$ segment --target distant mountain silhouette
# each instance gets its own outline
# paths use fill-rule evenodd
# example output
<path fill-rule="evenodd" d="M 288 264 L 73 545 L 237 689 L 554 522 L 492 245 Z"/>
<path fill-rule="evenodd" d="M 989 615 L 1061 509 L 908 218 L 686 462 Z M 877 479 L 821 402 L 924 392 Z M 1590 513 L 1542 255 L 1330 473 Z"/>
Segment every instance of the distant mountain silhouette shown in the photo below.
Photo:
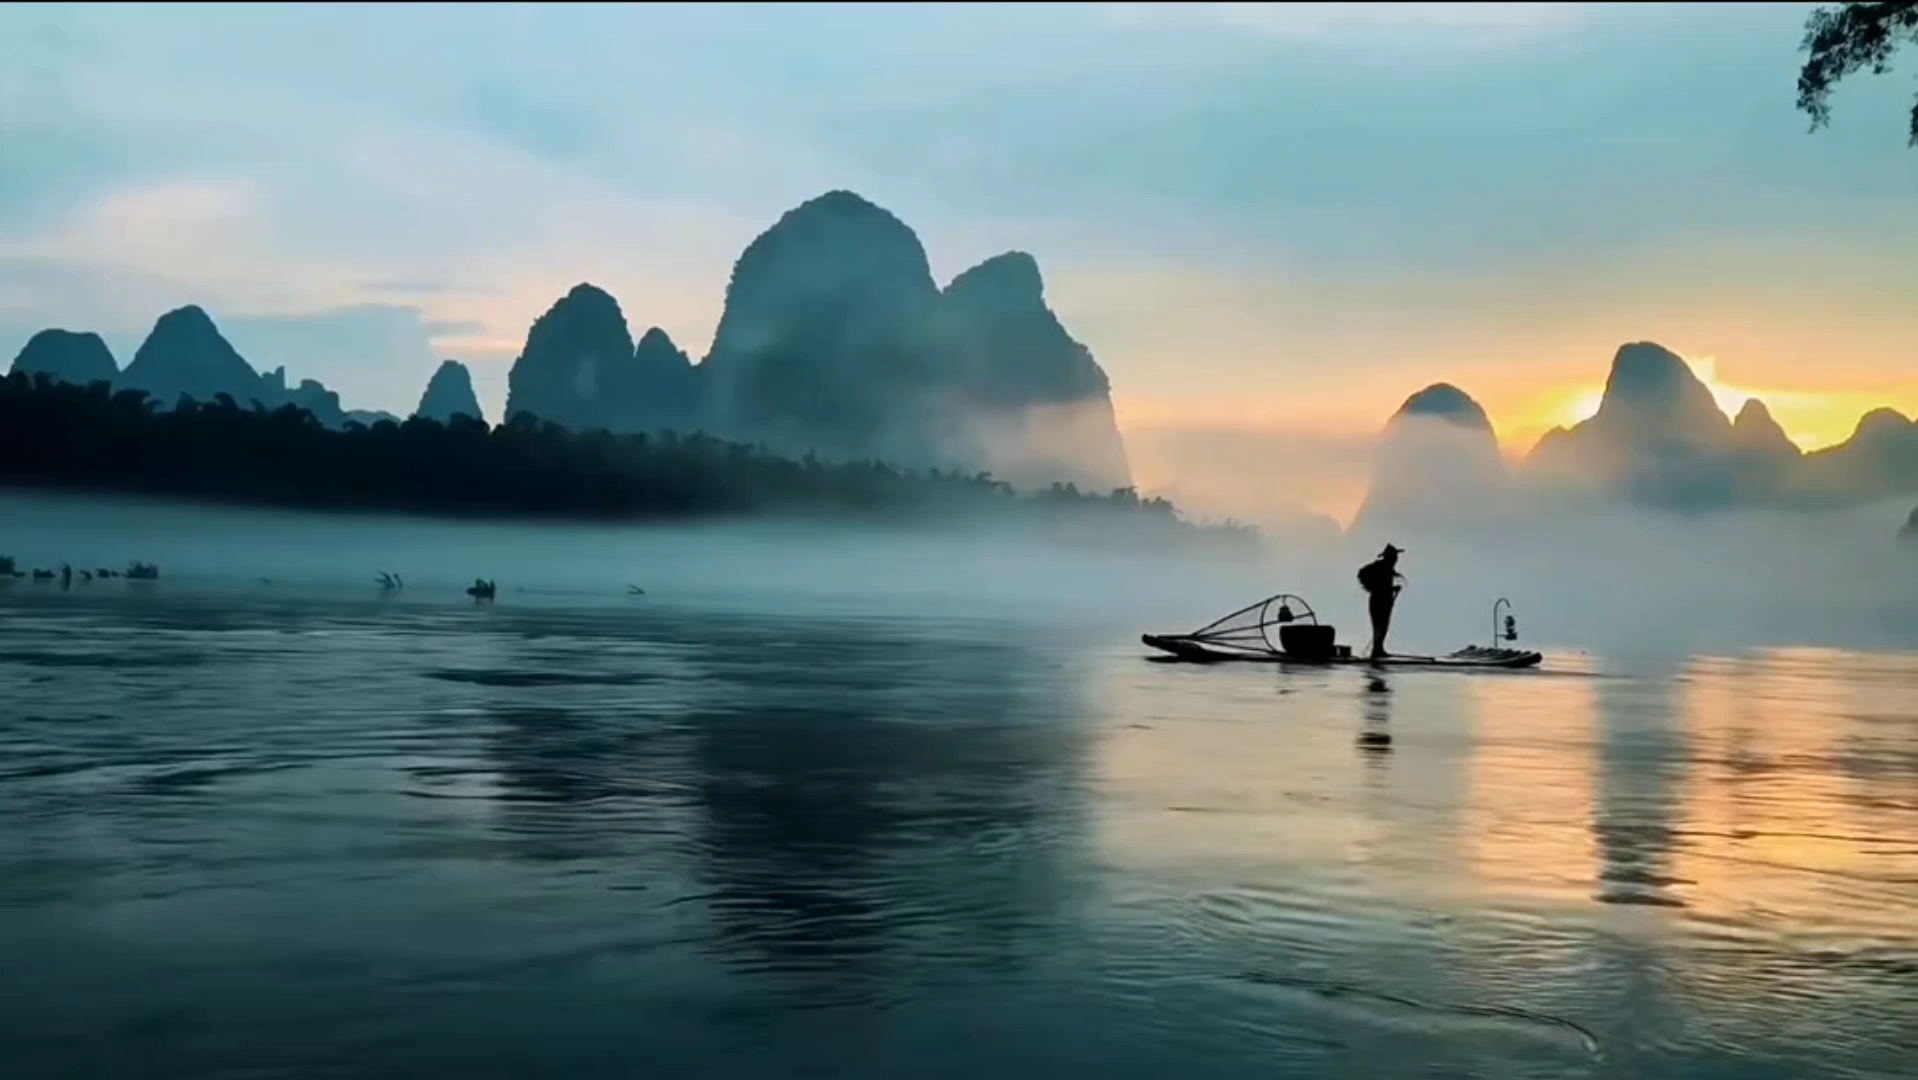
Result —
<path fill-rule="evenodd" d="M 401 418 L 389 412 L 382 410 L 347 410 L 345 414 L 345 420 L 350 423 L 356 423 L 369 428 L 381 423 L 390 423 L 397 424 L 401 422 Z"/>
<path fill-rule="evenodd" d="M 712 348 L 703 364 L 710 382 L 716 423 L 727 435 L 760 441 L 786 452 L 814 452 L 837 459 L 875 457 L 918 465 L 926 459 L 932 388 L 940 381 L 932 320 L 940 299 L 925 253 L 913 231 L 892 214 L 848 191 L 833 191 L 791 209 L 749 245 L 736 262 Z"/>
<path fill-rule="evenodd" d="M 1556 428 L 1541 440 L 1525 463 L 1528 475 L 1551 483 L 1619 493 L 1638 503 L 1679 508 L 1703 508 L 1734 503 L 1738 487 L 1732 442 L 1732 423 L 1718 408 L 1708 388 L 1679 356 L 1651 342 L 1622 345 L 1615 356 L 1598 413 L 1568 430 Z"/>
<path fill-rule="evenodd" d="M 1754 398 L 1746 401 L 1733 421 L 1727 446 L 1734 475 L 1734 498 L 1741 503 L 1759 503 L 1773 501 L 1798 468 L 1803 455 L 1799 447 L 1792 442 L 1761 401 Z"/>
<path fill-rule="evenodd" d="M 285 389 L 286 371 L 282 366 L 268 376 L 255 400 L 270 411 L 288 403 L 308 412 L 323 426 L 332 429 L 342 428 L 349 418 L 339 395 L 317 380 L 303 378 L 295 388 Z"/>
<path fill-rule="evenodd" d="M 1789 497 L 1796 502 L 1823 505 L 1846 504 L 1918 492 L 1918 424 L 1891 408 L 1880 408 L 1862 416 L 1851 437 L 1841 444 L 1806 454 L 1787 489 Z"/>
<path fill-rule="evenodd" d="M 304 379 L 290 388 L 284 366 L 262 375 L 251 366 L 221 333 L 209 314 L 195 304 L 168 311 L 159 318 L 125 370 L 114 381 L 115 390 L 142 390 L 159 409 L 174 408 L 182 399 L 209 405 L 224 396 L 243 407 L 257 407 L 271 411 L 290 404 L 311 414 L 322 426 L 339 430 L 349 419 L 337 393 L 315 379 Z"/>
<path fill-rule="evenodd" d="M 91 332 L 73 332 L 61 329 L 45 329 L 33 335 L 15 358 L 9 371 L 28 375 L 45 374 L 53 378 L 83 386 L 99 381 L 113 382 L 121 374 L 110 350 L 99 335 Z"/>
<path fill-rule="evenodd" d="M 1412 394 L 1391 417 L 1379 439 L 1370 487 L 1353 528 L 1390 528 L 1474 518 L 1498 511 L 1506 495 L 1509 476 L 1490 419 L 1476 400 L 1452 384 L 1438 383 Z"/>
<path fill-rule="evenodd" d="M 942 353 L 949 357 L 943 373 L 959 394 L 955 405 L 963 411 L 962 456 L 1021 486 L 1067 478 L 1096 489 L 1129 485 L 1130 467 L 1111 403 L 1109 380 L 1086 347 L 1071 337 L 1045 302 L 1043 280 L 1035 258 L 1017 251 L 1000 254 L 960 274 L 943 290 L 938 317 Z"/>
<path fill-rule="evenodd" d="M 630 410 L 630 430 L 687 432 L 704 429 L 710 425 L 703 374 L 662 328 L 651 327 L 641 337 L 634 348 L 634 376 L 640 391 Z"/>
<path fill-rule="evenodd" d="M 463 363 L 449 359 L 442 362 L 429 381 L 414 415 L 446 423 L 457 415 L 483 421 L 484 415 L 473 387 L 470 372 Z"/>
<path fill-rule="evenodd" d="M 575 430 L 625 430 L 625 413 L 635 402 L 634 343 L 618 302 L 609 293 L 584 282 L 574 287 L 533 323 L 521 353 L 510 370 L 506 414 L 507 419 L 528 415 Z"/>
<path fill-rule="evenodd" d="M 657 326 L 635 341 L 619 303 L 600 287 L 581 282 L 536 319 L 509 374 L 503 422 L 529 417 L 577 431 L 706 433 L 791 454 L 845 461 L 876 460 L 907 468 L 985 471 L 1031 491 L 1061 482 L 1099 491 L 1130 487 L 1130 470 L 1104 370 L 1049 309 L 1037 261 L 1027 252 L 1006 252 L 969 269 L 940 290 L 918 236 L 894 215 L 850 191 L 832 191 L 794 207 L 748 245 L 735 264 L 711 350 L 698 365 Z M 348 413 L 336 393 L 311 378 L 290 387 L 283 367 L 263 376 L 230 344 L 203 309 L 192 304 L 163 314 L 122 373 L 97 337 L 48 331 L 29 342 L 15 368 L 73 378 L 106 377 L 119 389 L 143 390 L 159 409 L 229 398 L 242 408 L 295 405 L 331 429 L 371 414 Z M 479 414 L 469 372 L 449 360 L 431 378 L 416 414 L 437 419 Z"/>
<path fill-rule="evenodd" d="M 1802 458 L 1802 452 L 1789 438 L 1761 400 L 1753 398 L 1746 401 L 1732 422 L 1730 445 L 1738 455 L 1756 461 L 1772 461 L 1783 467 Z"/>
<path fill-rule="evenodd" d="M 711 351 L 698 365 L 657 326 L 634 341 L 618 301 L 595 285 L 579 283 L 534 322 L 511 372 L 503 425 L 534 419 L 581 432 L 702 434 L 787 455 L 992 475 L 1032 491 L 1063 482 L 1095 492 L 1130 487 L 1130 469 L 1104 370 L 1049 309 L 1038 261 L 1023 251 L 995 255 L 937 288 L 918 236 L 893 214 L 848 191 L 832 191 L 793 208 L 749 244 L 734 266 Z M 1578 424 L 1546 433 L 1515 474 L 1506 467 L 1486 410 L 1454 384 L 1436 383 L 1407 398 L 1380 433 L 1370 489 L 1356 523 L 1481 520 L 1518 508 L 1523 495 L 1580 493 L 1681 511 L 1756 505 L 1834 507 L 1918 493 L 1918 424 L 1889 408 L 1869 412 L 1843 444 L 1803 454 L 1756 398 L 1728 419 L 1682 357 L 1643 340 L 1616 350 L 1598 411 Z M 233 347 L 202 308 L 190 304 L 162 314 L 123 372 L 98 335 L 49 329 L 33 335 L 13 362 L 13 372 L 143 391 L 159 409 L 230 398 L 241 409 L 296 407 L 327 428 L 380 425 L 391 414 L 344 409 L 338 394 L 312 378 L 290 387 L 284 367 L 261 376 Z M 419 418 L 483 420 L 467 368 L 449 359 L 433 375 L 416 411 Z"/>
<path fill-rule="evenodd" d="M 1836 507 L 1918 492 L 1918 424 L 1887 408 L 1863 417 L 1852 437 L 1840 445 L 1808 454 L 1801 452 L 1759 399 L 1747 400 L 1733 419 L 1721 413 L 1710 391 L 1679 356 L 1651 342 L 1637 342 L 1617 349 L 1597 413 L 1569 429 L 1555 428 L 1539 441 L 1516 475 L 1508 478 L 1489 419 L 1476 402 L 1451 384 L 1438 383 L 1410 397 L 1388 423 L 1378 446 L 1373 482 L 1353 527 L 1470 522 L 1533 506 L 1539 497 L 1597 496 L 1663 509 L 1702 510 L 1739 506 Z"/>
<path fill-rule="evenodd" d="M 284 384 L 269 389 L 255 370 L 244 360 L 217 328 L 208 314 L 195 304 L 168 311 L 159 318 L 118 381 L 121 388 L 144 390 L 157 404 L 168 408 L 183 396 L 202 403 L 214 402 L 223 393 L 241 404 L 285 394 Z"/>
<path fill-rule="evenodd" d="M 844 459 L 875 458 L 916 465 L 1004 470 L 1027 484 L 1051 479 L 1097 486 L 1124 486 L 1130 480 L 1103 371 L 1046 308 L 1037 262 L 1024 253 L 1008 253 L 961 274 L 943 293 L 934 283 L 925 251 L 913 231 L 893 214 L 848 191 L 833 191 L 795 207 L 751 243 L 736 263 L 713 347 L 700 367 L 708 385 L 710 421 L 729 437 L 757 440 L 784 451 Z"/>
<path fill-rule="evenodd" d="M 1822 506 L 1854 504 L 1918 491 L 1918 425 L 1891 409 L 1881 409 L 1866 415 L 1846 443 L 1808 454 L 1799 451 L 1759 400 L 1747 400 L 1735 420 L 1724 417 L 1708 390 L 1679 357 L 1658 345 L 1640 342 L 1620 347 L 1597 414 L 1568 430 L 1555 429 L 1540 440 L 1525 464 L 1525 476 L 1538 485 L 1563 485 L 1620 496 L 1643 505 L 1690 510 L 1753 505 Z"/>
<path fill-rule="evenodd" d="M 509 375 L 507 418 L 529 416 L 577 431 L 605 430 L 616 434 L 703 429 L 707 411 L 701 374 L 662 329 L 651 328 L 635 343 L 618 301 L 601 288 L 582 282 L 536 320 Z"/>

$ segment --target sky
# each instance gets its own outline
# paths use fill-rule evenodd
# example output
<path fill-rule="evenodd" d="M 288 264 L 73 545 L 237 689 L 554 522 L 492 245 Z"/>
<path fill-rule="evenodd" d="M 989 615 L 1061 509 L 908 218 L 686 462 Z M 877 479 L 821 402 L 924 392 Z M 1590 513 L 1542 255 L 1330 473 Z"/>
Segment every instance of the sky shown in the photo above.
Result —
<path fill-rule="evenodd" d="M 1918 414 L 1918 158 L 1904 141 L 1918 58 L 1838 87 L 1831 127 L 1814 134 L 1793 104 L 1806 4 L 1056 4 L 1052 5 L 23 5 L 0 7 L 0 353 L 46 325 L 101 331 L 123 365 L 159 313 L 190 301 L 206 308 L 255 367 L 325 380 L 353 407 L 410 412 L 440 357 L 468 362 L 484 405 L 497 415 L 508 369 L 533 318 L 580 280 L 609 289 L 638 333 L 659 324 L 697 359 L 709 347 L 733 259 L 786 209 L 834 187 L 856 190 L 917 230 L 940 280 L 1014 247 L 1039 258 L 1050 304 L 1111 375 L 1119 419 L 1145 486 L 1173 484 L 1184 460 L 1361 447 L 1407 395 L 1434 381 L 1453 381 L 1484 403 L 1509 454 L 1590 410 L 1612 354 L 1625 341 L 1654 340 L 1691 359 L 1728 403 L 1756 393 L 1807 448 L 1840 441 L 1872 405 Z"/>

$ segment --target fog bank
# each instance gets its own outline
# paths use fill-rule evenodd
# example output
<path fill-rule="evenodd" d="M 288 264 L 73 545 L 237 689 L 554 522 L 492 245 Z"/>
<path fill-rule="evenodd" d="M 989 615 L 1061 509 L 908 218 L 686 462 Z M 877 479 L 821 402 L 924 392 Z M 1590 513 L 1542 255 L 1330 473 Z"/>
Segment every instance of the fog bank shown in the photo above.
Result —
<path fill-rule="evenodd" d="M 1392 638 L 1401 651 L 1435 652 L 1489 639 L 1492 602 L 1502 595 L 1515 603 L 1524 645 L 1603 652 L 1713 652 L 1776 645 L 1918 650 L 1918 553 L 1894 538 L 1910 507 L 1889 503 L 1824 515 L 1758 511 L 1684 517 L 1593 505 L 1480 529 L 1361 529 L 1311 544 L 1272 542 L 1259 558 L 1244 560 L 1135 547 L 1090 547 L 1000 529 L 863 527 L 800 522 L 646 526 L 468 523 L 367 516 L 328 516 L 144 501 L 0 493 L 0 554 L 16 555 L 21 567 L 122 568 L 130 558 L 158 562 L 162 588 L 315 588 L 376 596 L 379 571 L 395 571 L 407 580 L 405 603 L 467 603 L 461 590 L 477 576 L 499 580 L 499 603 L 681 604 L 743 610 L 818 609 L 1067 622 L 1091 629 L 1122 648 L 1147 631 L 1185 631 L 1279 590 L 1300 593 L 1353 644 L 1366 639 L 1364 603 L 1353 574 L 1387 539 L 1408 549 L 1400 566 L 1407 578 Z M 15 580 L 13 591 L 58 589 Z"/>

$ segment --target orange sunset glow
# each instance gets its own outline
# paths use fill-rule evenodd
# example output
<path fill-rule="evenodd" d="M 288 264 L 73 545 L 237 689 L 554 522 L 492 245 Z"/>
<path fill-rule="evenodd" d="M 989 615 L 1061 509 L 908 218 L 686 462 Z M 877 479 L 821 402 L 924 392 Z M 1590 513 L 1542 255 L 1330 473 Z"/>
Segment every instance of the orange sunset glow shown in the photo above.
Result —
<path fill-rule="evenodd" d="M 1876 408 L 1893 408 L 1908 416 L 1918 414 L 1918 375 L 1909 386 L 1888 385 L 1874 391 L 1790 389 L 1748 384 L 1719 374 L 1719 361 L 1713 356 L 1686 356 L 1687 364 L 1712 393 L 1720 411 L 1733 418 L 1750 398 L 1760 400 L 1794 443 L 1808 452 L 1839 444 L 1853 433 L 1861 417 Z M 1523 455 L 1547 429 L 1569 427 L 1597 413 L 1605 388 L 1602 380 L 1587 384 L 1559 387 L 1536 396 L 1506 421 L 1493 417 L 1508 453 Z"/>

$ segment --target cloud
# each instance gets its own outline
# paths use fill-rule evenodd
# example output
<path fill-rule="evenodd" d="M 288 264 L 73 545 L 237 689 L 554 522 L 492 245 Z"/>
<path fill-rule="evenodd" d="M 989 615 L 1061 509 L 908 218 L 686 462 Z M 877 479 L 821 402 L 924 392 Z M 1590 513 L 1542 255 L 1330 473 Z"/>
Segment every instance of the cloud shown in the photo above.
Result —
<path fill-rule="evenodd" d="M 1563 32 L 1580 27 L 1593 13 L 1591 4 L 1516 3 L 1115 3 L 1098 5 L 1114 26 L 1147 27 L 1170 23 L 1210 25 L 1231 32 L 1250 32 L 1276 41 L 1326 46 L 1375 48 L 1384 42 L 1433 49 L 1455 49 L 1462 41 L 1510 46 L 1524 43 L 1541 34 Z"/>
<path fill-rule="evenodd" d="M 1170 425 L 1137 427 L 1126 431 L 1128 450 L 1140 490 L 1163 493 L 1191 513 L 1254 523 L 1278 533 L 1297 532 L 1306 516 L 1319 515 L 1340 526 L 1349 521 L 1363 499 L 1370 476 L 1374 447 L 1369 435 L 1323 434 L 1278 427 Z"/>
<path fill-rule="evenodd" d="M 484 323 L 476 320 L 433 320 L 424 324 L 428 334 L 436 338 L 462 336 L 470 336 L 483 333 L 486 328 Z"/>

